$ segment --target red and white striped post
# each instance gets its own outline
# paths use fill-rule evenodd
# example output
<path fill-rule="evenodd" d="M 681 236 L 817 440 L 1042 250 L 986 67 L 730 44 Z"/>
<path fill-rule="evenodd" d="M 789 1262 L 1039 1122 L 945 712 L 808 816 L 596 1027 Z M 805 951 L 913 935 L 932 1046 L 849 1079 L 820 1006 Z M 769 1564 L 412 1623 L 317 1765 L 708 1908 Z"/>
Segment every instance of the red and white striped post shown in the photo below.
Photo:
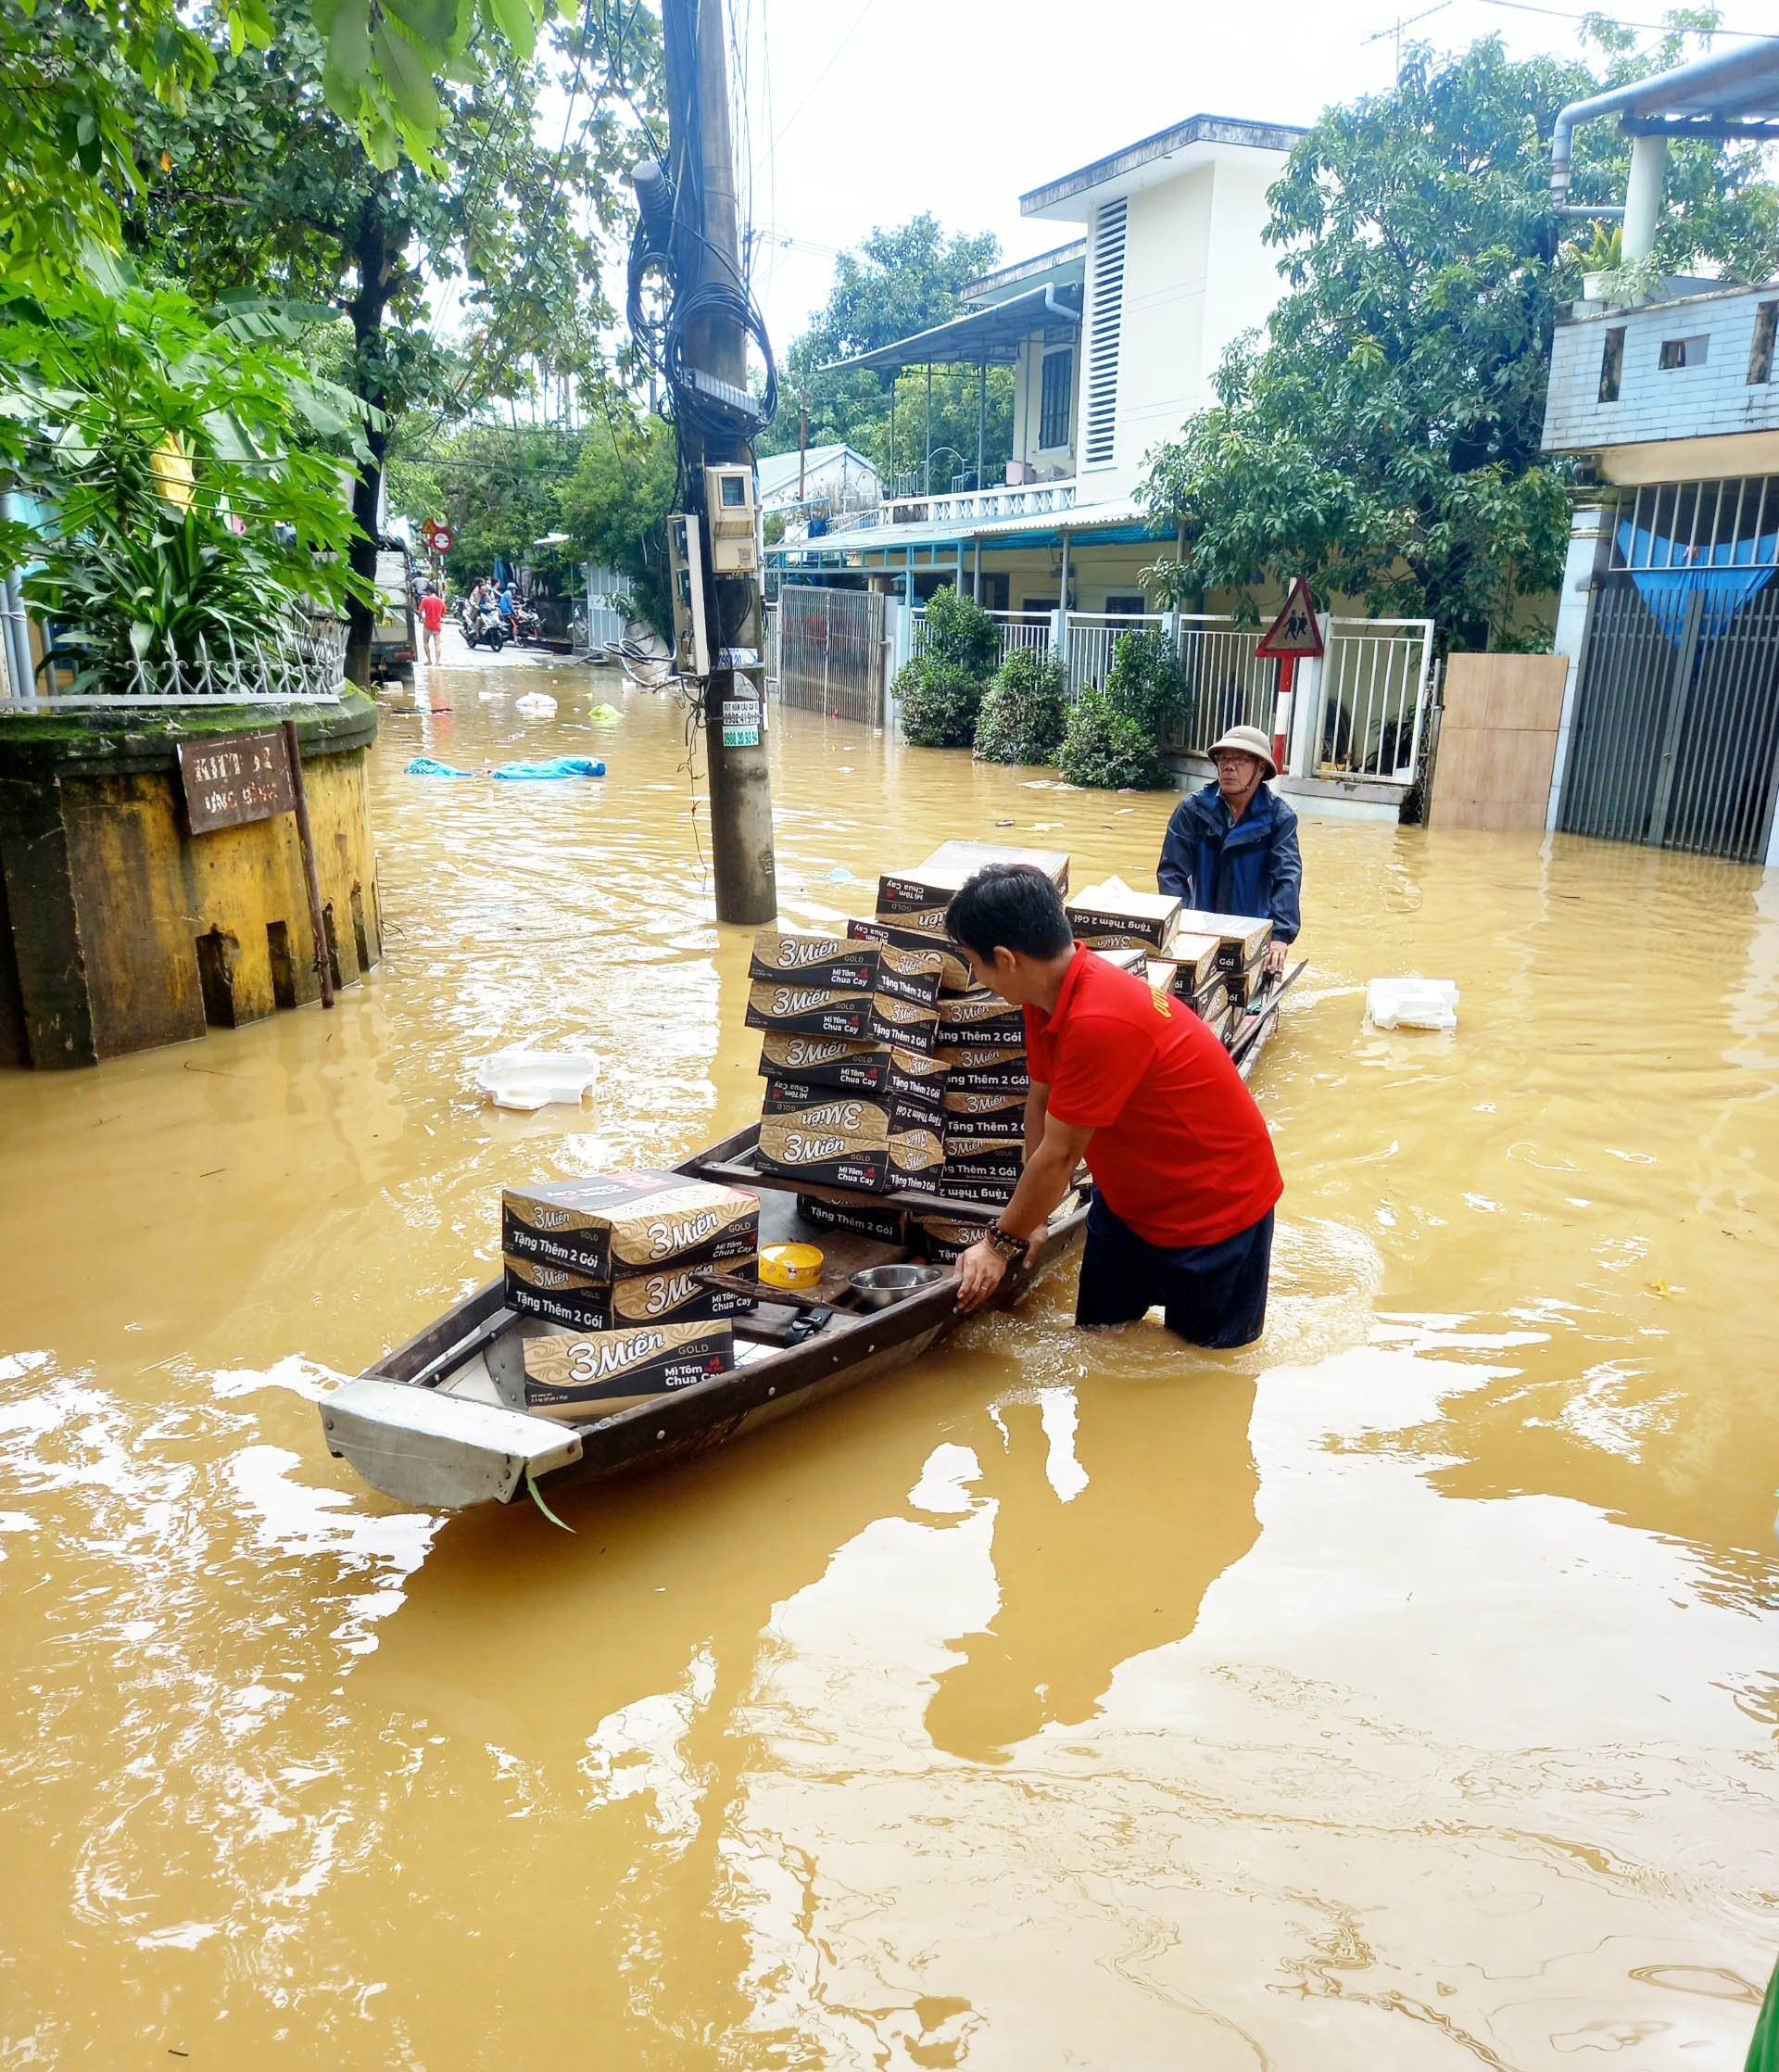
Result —
<path fill-rule="evenodd" d="M 1284 655 L 1276 662 L 1277 675 L 1272 736 L 1273 759 L 1276 774 L 1282 774 L 1286 765 L 1295 672 L 1297 663 L 1296 655 Z"/>

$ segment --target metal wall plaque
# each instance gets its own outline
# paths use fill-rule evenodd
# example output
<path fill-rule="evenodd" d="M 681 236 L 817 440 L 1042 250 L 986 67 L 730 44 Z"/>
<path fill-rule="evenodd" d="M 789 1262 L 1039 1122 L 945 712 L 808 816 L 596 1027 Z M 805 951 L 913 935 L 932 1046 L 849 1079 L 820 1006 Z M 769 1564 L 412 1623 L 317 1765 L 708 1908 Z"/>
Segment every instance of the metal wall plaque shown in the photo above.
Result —
<path fill-rule="evenodd" d="M 296 802 L 287 744 L 283 730 L 274 728 L 180 743 L 178 756 L 189 828 L 194 836 L 294 811 Z"/>

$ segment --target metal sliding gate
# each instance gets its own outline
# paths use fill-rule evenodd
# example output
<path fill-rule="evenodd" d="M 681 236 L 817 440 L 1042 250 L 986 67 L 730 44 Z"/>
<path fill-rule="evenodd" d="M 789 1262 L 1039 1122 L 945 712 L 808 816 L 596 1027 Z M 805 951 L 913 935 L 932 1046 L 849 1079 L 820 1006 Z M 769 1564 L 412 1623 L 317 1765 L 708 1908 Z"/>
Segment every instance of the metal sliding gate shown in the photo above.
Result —
<path fill-rule="evenodd" d="M 1583 653 L 1559 818 L 1563 830 L 1760 863 L 1767 853 L 1779 774 L 1779 586 L 1770 582 L 1750 596 L 1738 585 L 1716 590 L 1638 582 L 1631 572 L 1607 574 L 1596 594 Z"/>
<path fill-rule="evenodd" d="M 781 588 L 776 613 L 777 693 L 784 704 L 879 726 L 884 723 L 886 659 L 883 596 L 866 591 L 788 584 Z"/>

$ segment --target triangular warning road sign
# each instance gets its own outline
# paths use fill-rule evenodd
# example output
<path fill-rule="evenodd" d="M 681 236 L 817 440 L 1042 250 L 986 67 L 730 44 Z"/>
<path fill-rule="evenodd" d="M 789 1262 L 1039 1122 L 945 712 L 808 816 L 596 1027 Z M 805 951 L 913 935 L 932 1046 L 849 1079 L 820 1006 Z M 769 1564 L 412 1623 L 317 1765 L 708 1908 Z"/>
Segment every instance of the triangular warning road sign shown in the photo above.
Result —
<path fill-rule="evenodd" d="M 1255 656 L 1272 659 L 1321 656 L 1324 651 L 1320 631 L 1306 578 L 1294 579 L 1285 603 L 1257 644 Z"/>

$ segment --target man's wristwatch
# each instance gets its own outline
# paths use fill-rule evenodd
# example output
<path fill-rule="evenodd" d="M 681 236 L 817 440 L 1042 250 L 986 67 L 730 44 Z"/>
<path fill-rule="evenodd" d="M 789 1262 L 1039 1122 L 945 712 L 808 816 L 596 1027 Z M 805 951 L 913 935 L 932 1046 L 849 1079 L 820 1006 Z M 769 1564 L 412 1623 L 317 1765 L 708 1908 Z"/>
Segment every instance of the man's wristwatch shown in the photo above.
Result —
<path fill-rule="evenodd" d="M 988 1228 L 984 1233 L 985 1239 L 1000 1257 L 1011 1264 L 1023 1257 L 1028 1249 L 1028 1240 L 1016 1236 L 1001 1228 L 998 1223 Z"/>

